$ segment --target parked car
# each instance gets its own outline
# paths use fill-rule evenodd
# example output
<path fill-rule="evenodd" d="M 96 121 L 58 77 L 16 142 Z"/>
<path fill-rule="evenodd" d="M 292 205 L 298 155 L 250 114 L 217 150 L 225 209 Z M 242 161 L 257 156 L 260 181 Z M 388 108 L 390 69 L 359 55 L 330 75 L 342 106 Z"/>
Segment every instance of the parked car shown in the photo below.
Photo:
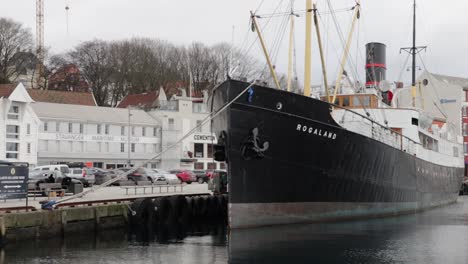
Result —
<path fill-rule="evenodd" d="M 129 181 L 133 181 L 137 186 L 137 182 L 140 181 L 146 181 L 150 180 L 143 174 L 136 171 L 133 172 L 127 175 L 127 178 Z"/>
<path fill-rule="evenodd" d="M 136 173 L 138 173 L 147 178 L 147 180 L 151 181 L 152 183 L 163 184 L 167 184 L 166 178 L 162 175 L 155 172 L 154 170 L 146 168 L 141 167 L 136 170 Z"/>
<path fill-rule="evenodd" d="M 199 184 L 206 183 L 208 182 L 209 178 L 205 170 L 193 170 L 193 172 L 196 176 L 196 180 Z"/>
<path fill-rule="evenodd" d="M 66 175 L 67 174 L 69 173 L 69 169 L 68 165 L 61 164 L 59 165 L 48 165 L 35 167 L 32 171 L 55 171 L 57 170 L 61 172 Z"/>
<path fill-rule="evenodd" d="M 180 182 L 184 182 L 188 184 L 192 184 L 191 183 L 196 181 L 196 175 L 192 172 L 188 170 L 184 170 L 178 169 L 176 170 L 171 170 L 170 173 L 174 174 L 182 181 Z"/>
<path fill-rule="evenodd" d="M 68 176 L 74 179 L 78 180 L 82 183 L 84 187 L 92 187 L 95 182 L 95 175 L 91 173 L 89 173 L 87 168 L 81 168 L 77 167 L 75 168 L 73 167 L 69 169 L 69 171 Z"/>
<path fill-rule="evenodd" d="M 174 174 L 167 174 L 163 177 L 165 177 L 167 182 L 172 185 L 176 184 L 180 184 L 183 182 Z"/>
<path fill-rule="evenodd" d="M 167 184 L 180 184 L 181 182 L 177 176 L 178 175 L 172 174 L 170 172 L 160 169 L 153 169 L 154 172 L 160 177 L 164 177 L 166 180 Z"/>

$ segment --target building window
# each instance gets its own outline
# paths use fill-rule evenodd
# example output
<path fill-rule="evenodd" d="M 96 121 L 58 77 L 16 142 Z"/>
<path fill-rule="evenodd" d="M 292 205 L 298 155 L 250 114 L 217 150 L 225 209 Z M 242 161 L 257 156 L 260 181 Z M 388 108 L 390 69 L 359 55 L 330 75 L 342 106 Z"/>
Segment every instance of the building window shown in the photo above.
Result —
<path fill-rule="evenodd" d="M 6 142 L 6 158 L 9 159 L 18 159 L 19 153 L 19 143 Z"/>
<path fill-rule="evenodd" d="M 146 128 L 144 127 L 142 127 L 142 135 L 143 137 L 146 136 Z"/>
<path fill-rule="evenodd" d="M 102 128 L 100 124 L 98 124 L 97 127 L 97 134 L 101 134 L 102 131 L 101 130 Z"/>
<path fill-rule="evenodd" d="M 457 147 L 453 147 L 453 155 L 454 157 L 458 157 L 459 156 L 459 152 Z"/>
<path fill-rule="evenodd" d="M 156 137 L 157 137 L 157 129 L 155 126 L 153 129 L 153 136 Z"/>
<path fill-rule="evenodd" d="M 27 124 L 27 135 L 30 135 L 31 133 L 31 125 L 29 124 Z"/>
<path fill-rule="evenodd" d="M 207 144 L 207 156 L 208 158 L 212 158 L 213 156 L 213 145 L 211 144 Z"/>
<path fill-rule="evenodd" d="M 124 136 L 125 136 L 125 127 L 123 126 L 121 126 L 121 135 Z"/>
<path fill-rule="evenodd" d="M 173 118 L 169 118 L 168 121 L 168 129 L 170 130 L 174 130 L 174 120 Z"/>
<path fill-rule="evenodd" d="M 135 144 L 136 145 L 135 143 L 131 143 L 131 152 L 135 152 L 135 146 L 136 148 Z"/>
<path fill-rule="evenodd" d="M 462 116 L 464 117 L 468 117 L 468 112 L 467 114 L 468 107 L 467 106 L 463 106 L 462 109 Z"/>
<path fill-rule="evenodd" d="M 56 132 L 60 132 L 60 122 L 56 122 Z"/>
<path fill-rule="evenodd" d="M 204 156 L 204 144 L 199 143 L 195 143 L 194 145 L 195 157 L 198 158 L 203 158 Z"/>
<path fill-rule="evenodd" d="M 48 123 L 46 122 L 44 122 L 43 127 L 44 131 L 47 132 L 48 130 Z"/>
<path fill-rule="evenodd" d="M 468 136 L 468 123 L 464 123 L 463 126 L 463 134 L 464 136 Z"/>
<path fill-rule="evenodd" d="M 125 144 L 123 143 L 122 142 L 120 148 L 121 152 L 125 152 Z"/>
<path fill-rule="evenodd" d="M 197 120 L 196 122 L 197 132 L 202 132 L 202 121 L 201 120 Z"/>
<path fill-rule="evenodd" d="M 69 133 L 73 133 L 73 124 L 72 123 L 68 123 L 68 131 Z"/>
<path fill-rule="evenodd" d="M 202 162 L 195 162 L 194 165 L 194 169 L 200 170 L 204 170 L 204 163 Z"/>
<path fill-rule="evenodd" d="M 19 139 L 19 126 L 11 125 L 7 125 L 6 138 L 15 139 Z"/>
<path fill-rule="evenodd" d="M 468 144 L 466 141 L 464 144 L 464 153 L 467 154 L 468 154 Z"/>
<path fill-rule="evenodd" d="M 105 134 L 108 135 L 109 134 L 110 126 L 111 125 L 105 125 Z"/>
<path fill-rule="evenodd" d="M 79 133 L 82 134 L 83 134 L 84 129 L 84 125 L 80 123 L 79 128 Z"/>
<path fill-rule="evenodd" d="M 19 106 L 13 105 L 10 108 L 10 109 L 8 113 L 8 119 L 14 120 L 18 120 L 19 118 Z"/>
<path fill-rule="evenodd" d="M 220 163 L 220 169 L 225 170 L 226 168 L 226 164 L 224 163 Z"/>
<path fill-rule="evenodd" d="M 27 143 L 27 153 L 30 154 L 31 154 L 31 143 Z"/>
<path fill-rule="evenodd" d="M 217 164 L 213 162 L 209 162 L 211 163 L 208 163 L 208 169 L 211 170 L 216 170 L 217 168 Z"/>
<path fill-rule="evenodd" d="M 132 126 L 131 129 L 131 135 L 134 136 L 135 136 L 135 127 Z"/>

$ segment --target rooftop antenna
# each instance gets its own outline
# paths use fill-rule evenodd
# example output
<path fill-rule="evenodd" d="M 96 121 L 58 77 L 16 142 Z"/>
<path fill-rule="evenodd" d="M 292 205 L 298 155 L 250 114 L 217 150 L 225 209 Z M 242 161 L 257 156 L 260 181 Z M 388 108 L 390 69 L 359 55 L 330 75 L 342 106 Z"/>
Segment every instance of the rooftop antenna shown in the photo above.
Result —
<path fill-rule="evenodd" d="M 69 12 L 70 8 L 68 4 L 68 2 L 65 7 L 66 13 L 66 23 L 67 31 L 67 35 L 69 35 Z"/>

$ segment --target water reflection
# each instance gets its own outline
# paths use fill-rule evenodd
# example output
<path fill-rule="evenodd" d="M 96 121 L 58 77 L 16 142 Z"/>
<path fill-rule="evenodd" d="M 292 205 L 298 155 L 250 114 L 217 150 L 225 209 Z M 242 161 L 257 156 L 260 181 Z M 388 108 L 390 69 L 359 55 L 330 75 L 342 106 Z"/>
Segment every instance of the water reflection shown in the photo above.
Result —
<path fill-rule="evenodd" d="M 230 231 L 228 236 L 225 223 L 221 221 L 192 221 L 187 225 L 153 226 L 149 229 L 141 228 L 114 230 L 98 233 L 85 233 L 64 238 L 35 241 L 27 241 L 7 245 L 0 255 L 1 263 L 64 263 L 68 264 L 107 263 L 254 263 L 369 263 L 433 263 L 468 264 L 468 203 L 467 198 L 462 198 L 458 204 L 413 215 L 360 221 L 305 225 L 300 225 Z"/>
<path fill-rule="evenodd" d="M 318 224 L 297 226 L 286 226 L 266 228 L 251 230 L 232 230 L 229 242 L 230 263 L 376 263 L 468 263 L 468 208 L 462 200 L 461 203 L 419 214 L 398 217 L 339 223 Z"/>
<path fill-rule="evenodd" d="M 102 232 L 98 234 L 91 233 L 69 236 L 65 238 L 60 238 L 32 241 L 27 241 L 6 245 L 2 252 L 3 256 L 1 263 L 61 263 L 72 264 L 77 263 L 82 264 L 93 263 L 228 263 L 227 255 L 226 240 L 226 222 L 194 221 L 185 227 L 179 224 L 167 226 L 157 226 L 153 230 L 137 229 L 121 229 Z"/>

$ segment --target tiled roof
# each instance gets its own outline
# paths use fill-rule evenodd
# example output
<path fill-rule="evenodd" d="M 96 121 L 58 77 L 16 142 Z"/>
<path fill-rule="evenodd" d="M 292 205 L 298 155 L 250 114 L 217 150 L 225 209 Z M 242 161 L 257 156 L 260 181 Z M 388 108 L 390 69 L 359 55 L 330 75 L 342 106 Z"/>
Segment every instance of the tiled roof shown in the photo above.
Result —
<path fill-rule="evenodd" d="M 38 90 L 28 89 L 28 92 L 32 99 L 37 102 L 42 102 L 64 104 L 84 105 L 91 106 L 96 106 L 96 103 L 93 94 L 89 92 L 88 93 L 82 92 L 53 91 L 49 90 Z"/>
<path fill-rule="evenodd" d="M 117 107 L 120 108 L 126 108 L 129 106 L 138 106 L 144 108 L 152 108 L 157 107 L 157 100 L 159 96 L 159 91 L 152 91 L 154 92 L 149 92 L 140 94 L 136 94 L 128 95 L 119 103 Z"/>
<path fill-rule="evenodd" d="M 110 107 L 89 106 L 81 105 L 68 105 L 38 102 L 31 105 L 38 117 L 42 119 L 56 119 L 73 120 L 83 122 L 89 122 L 102 123 L 102 120 L 106 120 L 106 123 L 124 124 L 128 124 L 129 120 L 129 113 L 127 109 L 114 108 Z M 131 123 L 136 125 L 155 126 L 160 126 L 160 123 L 143 110 L 137 110 L 133 109 L 131 112 Z"/>
<path fill-rule="evenodd" d="M 96 106 L 96 103 L 93 94 L 89 92 L 75 92 L 59 91 L 43 90 L 31 89 L 27 89 L 30 96 L 34 101 L 39 102 L 43 102 L 63 104 L 72 104 L 81 105 Z M 16 85 L 12 84 L 0 84 L 0 97 L 9 97 L 16 87 Z"/>
<path fill-rule="evenodd" d="M 0 99 L 1 97 L 5 97 L 5 98 L 9 97 L 12 92 L 14 91 L 15 87 L 13 84 L 0 84 Z"/>

